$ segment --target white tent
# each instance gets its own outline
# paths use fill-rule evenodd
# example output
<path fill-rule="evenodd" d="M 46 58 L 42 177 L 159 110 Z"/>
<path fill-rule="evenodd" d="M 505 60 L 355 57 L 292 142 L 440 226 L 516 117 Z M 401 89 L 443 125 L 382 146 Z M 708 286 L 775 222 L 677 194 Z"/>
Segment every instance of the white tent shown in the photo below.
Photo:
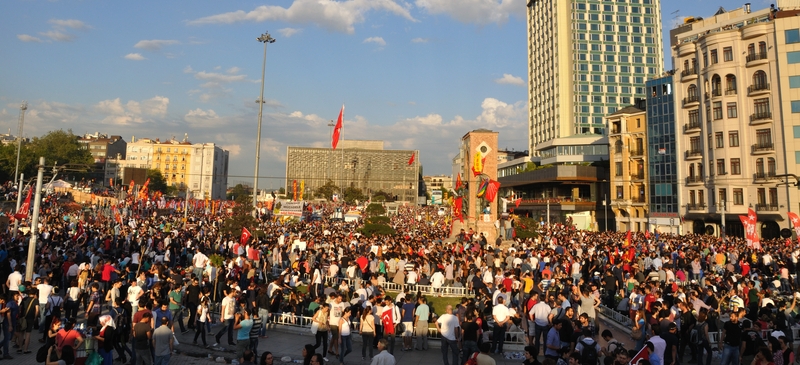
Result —
<path fill-rule="evenodd" d="M 48 188 L 71 188 L 72 186 L 72 184 L 66 182 L 66 181 L 59 179 L 60 180 L 56 180 L 49 184 Z"/>

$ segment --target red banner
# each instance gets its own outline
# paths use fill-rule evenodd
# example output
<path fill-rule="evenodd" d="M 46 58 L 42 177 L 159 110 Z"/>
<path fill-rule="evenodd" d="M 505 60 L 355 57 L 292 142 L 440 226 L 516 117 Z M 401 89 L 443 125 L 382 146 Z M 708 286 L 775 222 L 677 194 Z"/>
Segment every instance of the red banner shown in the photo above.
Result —
<path fill-rule="evenodd" d="M 33 188 L 31 187 L 28 191 L 28 193 L 23 204 L 21 205 L 19 210 L 14 216 L 15 219 L 24 219 L 28 217 L 30 209 L 30 204 Z"/>
<path fill-rule="evenodd" d="M 454 210 L 454 219 L 459 219 L 462 224 L 463 222 L 463 214 L 462 210 L 463 204 L 463 197 L 458 196 L 460 197 L 455 198 L 453 206 Z"/>
<path fill-rule="evenodd" d="M 800 243 L 800 215 L 799 217 L 797 213 L 792 212 L 788 212 L 787 214 L 796 233 L 799 241 Z"/>
<path fill-rule="evenodd" d="M 242 232 L 240 239 L 240 244 L 242 245 L 246 245 L 249 240 L 252 236 L 252 235 L 246 227 L 243 227 Z"/>
<path fill-rule="evenodd" d="M 293 180 L 292 184 L 293 198 L 292 200 L 295 201 L 297 201 L 297 191 L 298 187 L 297 184 L 297 180 Z"/>

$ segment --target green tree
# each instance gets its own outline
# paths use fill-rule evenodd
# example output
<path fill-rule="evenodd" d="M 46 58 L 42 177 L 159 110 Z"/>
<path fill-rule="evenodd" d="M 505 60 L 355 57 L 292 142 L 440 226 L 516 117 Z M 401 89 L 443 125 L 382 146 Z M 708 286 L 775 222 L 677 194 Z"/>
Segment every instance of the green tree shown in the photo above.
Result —
<path fill-rule="evenodd" d="M 278 191 L 278 194 L 282 195 L 286 194 L 286 191 L 284 187 L 280 187 Z"/>
<path fill-rule="evenodd" d="M 385 214 L 386 211 L 382 204 L 376 203 L 370 203 L 365 210 L 365 213 L 367 217 L 372 217 L 379 216 Z"/>
<path fill-rule="evenodd" d="M 148 184 L 148 190 L 152 192 L 158 191 L 162 193 L 167 193 L 167 186 L 166 181 L 163 176 L 160 170 L 154 169 L 147 169 L 146 177 L 150 180 Z"/>
<path fill-rule="evenodd" d="M 351 204 L 355 203 L 357 201 L 365 201 L 365 196 L 362 190 L 358 188 L 352 186 L 345 189 L 343 193 L 343 197 L 342 198 L 346 203 Z"/>
<path fill-rule="evenodd" d="M 330 179 L 328 179 L 325 184 L 317 188 L 314 192 L 314 197 L 317 198 L 327 199 L 330 200 L 333 194 L 337 193 L 339 191 L 339 187 Z"/>
<path fill-rule="evenodd" d="M 386 202 L 393 202 L 395 197 L 391 194 L 387 192 L 382 190 L 379 190 L 372 193 L 372 200 L 379 202 L 385 201 Z"/>
<path fill-rule="evenodd" d="M 78 137 L 70 131 L 57 130 L 52 131 L 41 137 L 35 137 L 29 144 L 25 145 L 28 149 L 33 161 L 30 165 L 26 166 L 26 175 L 35 173 L 36 167 L 39 157 L 44 157 L 46 165 L 52 166 L 54 164 L 61 165 L 71 165 L 71 167 L 84 168 L 88 171 L 94 164 L 94 159 L 89 150 L 84 148 L 78 141 Z"/>
<path fill-rule="evenodd" d="M 229 200 L 234 199 L 241 195 L 249 195 L 247 188 L 245 188 L 243 184 L 237 184 L 227 195 L 227 199 Z"/>
<path fill-rule="evenodd" d="M 255 228 L 257 225 L 257 221 L 252 215 L 252 197 L 248 194 L 242 194 L 235 197 L 235 203 L 232 209 L 232 215 L 224 220 L 221 229 L 224 234 L 229 234 L 239 238 L 243 227 L 247 227 L 250 232 L 255 232 Z"/>

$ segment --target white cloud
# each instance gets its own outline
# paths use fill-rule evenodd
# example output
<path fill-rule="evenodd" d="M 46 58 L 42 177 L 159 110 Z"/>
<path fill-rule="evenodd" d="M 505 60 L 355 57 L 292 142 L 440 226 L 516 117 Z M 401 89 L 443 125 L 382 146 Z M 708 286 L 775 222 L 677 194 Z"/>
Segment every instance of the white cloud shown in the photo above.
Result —
<path fill-rule="evenodd" d="M 195 73 L 194 77 L 199 80 L 206 80 L 218 83 L 225 83 L 245 81 L 246 79 L 246 75 L 234 75 L 217 73 L 211 72 L 201 71 L 196 73 Z"/>
<path fill-rule="evenodd" d="M 140 54 L 138 53 L 130 53 L 126 55 L 125 54 L 124 58 L 129 60 L 133 60 L 138 61 L 145 60 L 147 59 Z"/>
<path fill-rule="evenodd" d="M 210 127 L 216 125 L 220 118 L 217 114 L 213 109 L 204 110 L 199 108 L 191 110 L 184 116 L 184 120 L 192 126 L 195 127 Z"/>
<path fill-rule="evenodd" d="M 79 20 L 71 19 L 52 19 L 47 21 L 55 27 L 63 29 L 64 28 L 78 29 L 79 30 L 89 29 L 92 27 Z"/>
<path fill-rule="evenodd" d="M 438 114 L 429 114 L 426 116 L 419 116 L 412 118 L 405 119 L 412 123 L 425 125 L 432 126 L 441 125 L 443 120 L 442 116 Z"/>
<path fill-rule="evenodd" d="M 429 41 L 429 39 L 427 38 L 421 38 L 417 37 L 419 38 L 414 38 L 410 41 L 413 43 L 428 43 Z"/>
<path fill-rule="evenodd" d="M 186 73 L 194 73 L 194 71 L 191 66 L 188 66 L 188 65 L 184 68 L 183 72 Z"/>
<path fill-rule="evenodd" d="M 134 45 L 134 49 L 135 48 L 143 49 L 151 51 L 159 51 L 164 47 L 170 45 L 178 44 L 179 42 L 176 40 L 161 40 L 155 39 L 157 40 L 142 40 L 138 42 Z"/>
<path fill-rule="evenodd" d="M 473 23 L 483 25 L 493 23 L 502 24 L 506 22 L 510 16 L 524 17 L 526 6 L 526 0 L 416 0 L 415 5 L 431 14 L 444 14 L 464 23 Z"/>
<path fill-rule="evenodd" d="M 70 34 L 64 33 L 59 30 L 54 29 L 46 32 L 40 32 L 39 34 L 52 40 L 62 42 L 68 42 L 74 40 L 75 36 Z"/>
<path fill-rule="evenodd" d="M 42 41 L 41 39 L 27 34 L 18 34 L 17 37 L 20 41 L 27 42 L 32 42 L 41 43 Z"/>
<path fill-rule="evenodd" d="M 417 21 L 409 13 L 410 4 L 400 4 L 394 0 L 348 0 L 344 1 L 324 0 L 294 0 L 288 8 L 277 6 L 260 6 L 248 12 L 241 10 L 219 14 L 192 20 L 187 24 L 194 25 L 219 24 L 229 24 L 247 22 L 281 21 L 296 24 L 315 24 L 325 29 L 352 34 L 355 30 L 354 25 L 365 22 L 365 14 L 370 11 L 384 11 L 401 17 L 413 22 Z"/>
<path fill-rule="evenodd" d="M 380 46 L 385 46 L 386 44 L 385 40 L 381 37 L 369 37 L 364 40 L 363 43 L 374 43 Z"/>
<path fill-rule="evenodd" d="M 302 31 L 302 29 L 294 28 L 286 27 L 288 28 L 283 28 L 278 30 L 279 33 L 283 36 L 287 38 L 288 38 Z"/>
<path fill-rule="evenodd" d="M 481 114 L 477 119 L 480 124 L 500 128 L 508 126 L 513 122 L 523 119 L 527 115 L 527 111 L 522 103 L 512 104 L 508 104 L 494 98 L 485 98 L 481 105 L 483 110 Z"/>
<path fill-rule="evenodd" d="M 294 111 L 288 115 L 288 117 L 300 119 L 314 123 L 318 124 L 325 123 L 326 123 L 326 120 L 315 114 L 304 115 L 302 112 L 298 111 Z"/>
<path fill-rule="evenodd" d="M 227 70 L 226 69 L 226 73 L 231 74 L 237 74 L 240 70 L 240 68 L 236 67 L 232 67 Z"/>
<path fill-rule="evenodd" d="M 229 157 L 236 157 L 240 155 L 242 149 L 241 146 L 237 144 L 232 144 L 234 145 L 221 145 L 220 147 L 224 150 L 230 151 L 229 152 Z"/>
<path fill-rule="evenodd" d="M 118 125 L 124 125 L 141 124 L 150 121 L 149 117 L 155 117 L 162 118 L 166 116 L 168 109 L 169 99 L 162 96 L 157 96 L 141 101 L 130 100 L 123 105 L 120 98 L 112 99 L 101 101 L 94 105 L 93 109 L 102 119 L 102 123 Z"/>
<path fill-rule="evenodd" d="M 510 74 L 503 74 L 502 78 L 495 79 L 494 82 L 498 84 L 504 84 L 517 85 L 521 86 L 525 84 L 522 78 L 517 76 L 514 76 Z"/>

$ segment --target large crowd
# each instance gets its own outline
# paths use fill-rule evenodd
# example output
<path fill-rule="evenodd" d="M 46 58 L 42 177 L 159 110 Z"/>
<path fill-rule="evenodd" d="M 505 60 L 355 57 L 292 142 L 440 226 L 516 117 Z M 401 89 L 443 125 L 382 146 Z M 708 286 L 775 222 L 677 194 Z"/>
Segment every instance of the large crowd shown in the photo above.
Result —
<path fill-rule="evenodd" d="M 742 239 L 692 235 L 580 231 L 563 224 L 539 226 L 536 238 L 488 242 L 485 235 L 468 228 L 454 233 L 449 215 L 439 215 L 436 207 L 400 207 L 388 222 L 397 234 L 370 237 L 360 234 L 361 223 L 333 219 L 333 211 L 343 203 L 308 205 L 319 219 L 283 220 L 261 209 L 251 237 L 220 233 L 230 210 L 199 207 L 158 209 L 158 204 L 135 201 L 86 205 L 83 210 L 73 210 L 56 194 L 43 200 L 32 278 L 24 277 L 29 234 L 4 231 L 0 248 L 0 317 L 2 358 L 39 349 L 40 362 L 71 365 L 87 341 L 94 343 L 103 365 L 122 364 L 168 365 L 173 350 L 173 333 L 194 331 L 194 345 L 233 350 L 241 362 L 272 362 L 267 328 L 277 318 L 309 318 L 315 341 L 303 348 L 303 363 L 358 362 L 353 346 L 353 334 L 362 338 L 361 358 L 375 365 L 395 365 L 394 351 L 428 351 L 430 334 L 436 334 L 444 365 L 493 365 L 504 352 L 505 341 L 520 333 L 524 344 L 524 364 L 626 364 L 644 348 L 649 349 L 644 360 L 652 364 L 680 364 L 685 361 L 710 364 L 713 351 L 720 351 L 722 364 L 790 364 L 795 362 L 792 330 L 798 310 L 796 302 L 798 246 L 787 240 L 764 241 L 760 250 L 751 249 Z M 617 339 L 598 319 L 600 305 L 630 317 L 630 339 Z M 463 288 L 470 294 L 436 310 L 434 303 L 450 288 Z M 434 288 L 430 296 L 421 294 L 421 286 Z"/>

